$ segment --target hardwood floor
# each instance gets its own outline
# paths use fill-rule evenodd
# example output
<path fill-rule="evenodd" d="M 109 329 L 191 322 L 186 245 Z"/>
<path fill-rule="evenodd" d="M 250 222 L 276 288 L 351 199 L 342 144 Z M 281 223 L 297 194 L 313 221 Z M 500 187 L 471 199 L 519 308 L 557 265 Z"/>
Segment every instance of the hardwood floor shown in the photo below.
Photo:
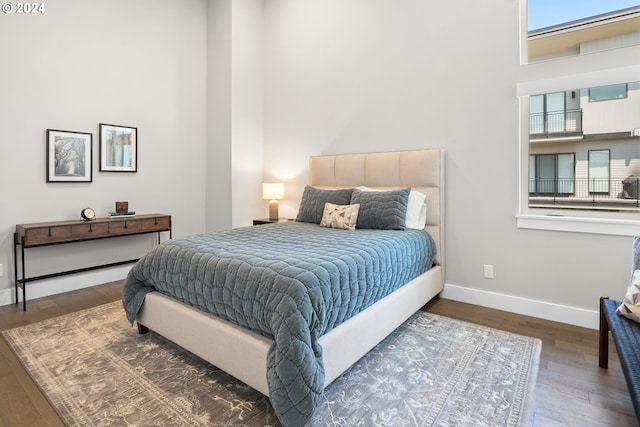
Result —
<path fill-rule="evenodd" d="M 598 335 L 596 331 L 438 298 L 424 308 L 430 312 L 538 338 L 543 342 L 536 393 L 535 426 L 547 427 L 562 426 L 638 426 L 621 369 L 612 342 L 608 371 L 598 368 Z M 36 427 L 63 426 L 61 421 L 15 357 L 5 341 L 0 339 L 0 427 Z M 22 312 L 22 306 L 10 305 L 0 307 L 0 330 L 8 329 L 114 301 L 120 299 L 122 281 L 107 284 L 45 298 L 28 301 L 27 312 Z"/>

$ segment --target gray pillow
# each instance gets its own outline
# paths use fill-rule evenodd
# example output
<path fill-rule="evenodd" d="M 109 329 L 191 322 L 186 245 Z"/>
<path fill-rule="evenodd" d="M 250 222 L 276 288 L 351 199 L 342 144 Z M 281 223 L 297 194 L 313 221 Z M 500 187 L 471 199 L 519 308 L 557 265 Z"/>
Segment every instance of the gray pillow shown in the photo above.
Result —
<path fill-rule="evenodd" d="M 307 185 L 304 189 L 296 221 L 320 224 L 322 219 L 325 205 L 326 202 L 338 205 L 349 205 L 353 188 L 333 190 L 321 189 Z"/>
<path fill-rule="evenodd" d="M 360 204 L 360 209 L 358 215 L 356 229 L 370 229 L 403 230 L 406 228 L 406 214 L 410 192 L 410 188 L 403 189 L 384 191 L 362 191 L 356 188 L 352 194 L 350 204 Z"/>

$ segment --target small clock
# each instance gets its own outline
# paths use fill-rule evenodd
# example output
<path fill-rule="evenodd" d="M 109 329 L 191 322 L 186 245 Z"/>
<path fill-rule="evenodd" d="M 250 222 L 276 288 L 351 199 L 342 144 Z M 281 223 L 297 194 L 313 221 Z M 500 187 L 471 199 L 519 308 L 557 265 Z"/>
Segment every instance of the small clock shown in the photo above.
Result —
<path fill-rule="evenodd" d="M 81 212 L 81 218 L 84 220 L 92 220 L 96 219 L 95 211 L 91 208 L 83 208 Z"/>

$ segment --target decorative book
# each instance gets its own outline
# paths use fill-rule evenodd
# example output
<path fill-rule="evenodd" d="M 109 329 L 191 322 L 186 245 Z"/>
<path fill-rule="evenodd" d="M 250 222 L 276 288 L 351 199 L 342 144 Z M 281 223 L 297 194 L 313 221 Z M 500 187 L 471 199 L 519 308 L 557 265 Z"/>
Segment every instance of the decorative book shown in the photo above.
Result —
<path fill-rule="evenodd" d="M 135 212 L 131 211 L 126 211 L 128 212 L 109 212 L 109 217 L 111 218 L 115 218 L 130 217 L 135 216 Z"/>

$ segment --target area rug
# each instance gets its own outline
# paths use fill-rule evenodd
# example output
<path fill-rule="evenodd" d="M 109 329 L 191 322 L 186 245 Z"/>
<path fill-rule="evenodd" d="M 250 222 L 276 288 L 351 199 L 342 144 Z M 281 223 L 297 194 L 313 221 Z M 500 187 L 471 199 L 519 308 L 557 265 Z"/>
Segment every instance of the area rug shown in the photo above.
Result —
<path fill-rule="evenodd" d="M 67 426 L 280 426 L 268 398 L 153 332 L 141 335 L 127 323 L 120 301 L 3 332 L 5 338 Z M 534 394 L 541 344 L 539 340 L 424 312 L 418 312 L 326 389 L 324 400 L 308 424 L 314 426 L 529 426 L 532 421 Z"/>

